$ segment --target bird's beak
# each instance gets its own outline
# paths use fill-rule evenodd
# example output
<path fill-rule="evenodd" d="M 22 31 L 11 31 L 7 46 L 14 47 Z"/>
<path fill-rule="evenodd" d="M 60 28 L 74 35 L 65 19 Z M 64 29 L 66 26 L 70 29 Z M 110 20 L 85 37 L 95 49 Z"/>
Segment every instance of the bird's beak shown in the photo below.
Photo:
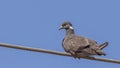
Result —
<path fill-rule="evenodd" d="M 63 26 L 60 26 L 59 30 L 63 29 Z"/>

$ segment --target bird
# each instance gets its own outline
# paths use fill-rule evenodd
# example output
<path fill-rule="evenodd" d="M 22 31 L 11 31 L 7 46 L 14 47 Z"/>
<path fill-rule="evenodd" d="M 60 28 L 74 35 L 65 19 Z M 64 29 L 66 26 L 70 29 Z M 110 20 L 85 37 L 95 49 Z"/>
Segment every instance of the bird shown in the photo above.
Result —
<path fill-rule="evenodd" d="M 102 51 L 107 45 L 108 47 L 108 42 L 104 42 L 104 43 L 100 45 L 95 41 L 91 39 L 78 35 L 76 35 L 73 27 L 72 23 L 68 21 L 64 21 L 66 22 L 63 22 L 59 29 L 59 30 L 64 29 L 66 30 L 66 34 L 63 40 L 62 41 L 62 46 L 66 52 L 71 54 L 74 58 L 87 57 L 97 55 L 95 56 L 100 56 L 104 55 L 105 57 L 106 53 Z"/>

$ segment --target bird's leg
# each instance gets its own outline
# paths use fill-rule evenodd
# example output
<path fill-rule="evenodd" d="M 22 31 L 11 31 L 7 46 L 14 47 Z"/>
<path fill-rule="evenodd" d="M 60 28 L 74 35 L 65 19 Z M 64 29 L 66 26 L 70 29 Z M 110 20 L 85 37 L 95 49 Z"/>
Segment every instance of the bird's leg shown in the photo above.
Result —
<path fill-rule="evenodd" d="M 71 50 L 70 53 L 75 59 L 78 58 L 77 53 L 75 53 L 75 52 Z"/>
<path fill-rule="evenodd" d="M 77 58 L 80 59 L 81 57 L 80 58 L 79 53 L 83 52 L 80 50 L 79 50 L 75 52 Z"/>

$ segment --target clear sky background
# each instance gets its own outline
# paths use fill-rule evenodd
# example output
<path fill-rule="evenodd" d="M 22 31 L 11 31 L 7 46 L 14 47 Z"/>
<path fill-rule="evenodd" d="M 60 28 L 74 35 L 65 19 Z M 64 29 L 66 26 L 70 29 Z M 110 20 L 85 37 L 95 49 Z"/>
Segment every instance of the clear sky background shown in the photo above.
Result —
<path fill-rule="evenodd" d="M 63 48 L 62 47 L 61 42 L 65 34 L 64 30 L 59 31 L 58 29 L 62 22 L 67 21 L 71 21 L 74 26 L 75 31 L 77 35 L 81 35 L 95 40 L 100 44 L 108 40 L 109 44 L 110 45 L 103 50 L 107 53 L 107 56 L 101 56 L 101 58 L 107 58 L 116 59 L 120 60 L 120 43 L 119 45 L 120 39 L 120 0 L 0 0 L 0 42 L 3 43 L 7 43 L 32 47 L 42 48 L 52 50 L 64 52 Z M 7 48 L 0 47 L 0 68 L 89 68 L 87 67 L 94 68 L 120 68 L 120 65 L 116 64 L 108 63 L 104 62 L 94 61 L 83 59 L 80 60 L 69 57 L 53 55 L 49 54 L 19 50 Z"/>

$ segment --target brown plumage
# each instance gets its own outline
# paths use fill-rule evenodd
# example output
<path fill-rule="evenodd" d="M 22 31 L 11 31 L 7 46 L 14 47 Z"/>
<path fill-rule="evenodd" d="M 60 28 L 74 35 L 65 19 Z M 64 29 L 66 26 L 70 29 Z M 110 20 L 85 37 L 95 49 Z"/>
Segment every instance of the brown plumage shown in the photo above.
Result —
<path fill-rule="evenodd" d="M 98 45 L 96 41 L 86 38 L 82 36 L 79 36 L 75 35 L 73 27 L 71 23 L 69 22 L 64 22 L 61 26 L 60 30 L 61 29 L 65 29 L 66 31 L 66 35 L 63 40 L 62 43 L 62 45 L 65 51 L 69 53 L 72 53 L 70 54 L 74 56 L 72 57 L 78 58 L 79 54 L 81 56 L 86 56 L 97 55 L 101 56 L 99 55 L 107 55 L 101 50 L 104 48 L 108 45 L 108 42 L 106 42 L 100 45 Z"/>

